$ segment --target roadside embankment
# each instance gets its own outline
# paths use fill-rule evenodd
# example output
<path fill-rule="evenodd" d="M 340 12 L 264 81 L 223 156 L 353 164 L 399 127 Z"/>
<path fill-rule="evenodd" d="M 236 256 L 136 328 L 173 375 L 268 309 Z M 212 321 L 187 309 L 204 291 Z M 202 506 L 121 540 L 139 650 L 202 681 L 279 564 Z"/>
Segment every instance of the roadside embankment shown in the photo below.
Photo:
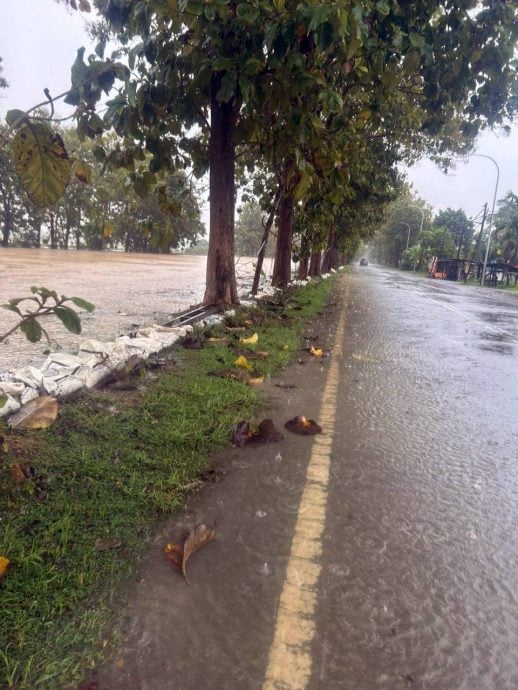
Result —
<path fill-rule="evenodd" d="M 265 404 L 260 381 L 286 365 L 301 348 L 301 336 L 309 319 L 324 307 L 333 282 L 332 278 L 295 290 L 283 306 L 270 303 L 240 309 L 223 323 L 204 328 L 195 327 L 189 337 L 126 372 L 126 376 L 116 375 L 104 389 L 79 391 L 72 400 L 60 404 L 57 420 L 44 431 L 16 431 L 0 420 L 0 514 L 1 518 L 0 555 L 9 566 L 0 578 L 0 688 L 75 688 L 83 673 L 99 656 L 115 593 L 131 575 L 148 546 L 153 532 L 164 518 L 175 513 L 189 492 L 207 480 L 212 452 L 230 443 L 235 425 L 242 419 L 253 419 Z"/>

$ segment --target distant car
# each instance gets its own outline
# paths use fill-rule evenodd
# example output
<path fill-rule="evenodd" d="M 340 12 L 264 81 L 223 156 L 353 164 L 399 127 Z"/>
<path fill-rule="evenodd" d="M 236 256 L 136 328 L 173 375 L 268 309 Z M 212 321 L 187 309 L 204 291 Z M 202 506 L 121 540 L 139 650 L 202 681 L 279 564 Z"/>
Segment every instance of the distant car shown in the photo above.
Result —
<path fill-rule="evenodd" d="M 359 263 L 360 266 L 368 266 L 368 260 L 365 258 L 361 258 L 361 259 Z"/>

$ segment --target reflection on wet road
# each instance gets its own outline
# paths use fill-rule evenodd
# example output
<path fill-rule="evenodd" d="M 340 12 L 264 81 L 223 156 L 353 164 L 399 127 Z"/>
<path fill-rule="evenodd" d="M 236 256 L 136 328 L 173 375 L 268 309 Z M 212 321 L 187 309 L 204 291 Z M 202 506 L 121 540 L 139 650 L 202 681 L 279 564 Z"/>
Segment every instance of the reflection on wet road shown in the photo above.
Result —
<path fill-rule="evenodd" d="M 335 448 L 324 551 L 325 565 L 321 584 L 320 629 L 316 639 L 311 689 L 390 690 L 400 688 L 419 688 L 425 690 L 510 690 L 518 688 L 518 501 L 518 296 L 423 279 L 368 267 L 353 273 L 342 379 L 344 391 L 334 439 Z"/>

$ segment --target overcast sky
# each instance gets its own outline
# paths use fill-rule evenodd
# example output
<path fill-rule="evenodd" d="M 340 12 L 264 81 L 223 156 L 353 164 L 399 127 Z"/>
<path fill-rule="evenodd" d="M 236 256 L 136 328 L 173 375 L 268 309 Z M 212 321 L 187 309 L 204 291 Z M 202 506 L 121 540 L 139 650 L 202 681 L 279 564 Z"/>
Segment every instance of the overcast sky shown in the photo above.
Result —
<path fill-rule="evenodd" d="M 0 118 L 4 118 L 6 111 L 12 108 L 27 109 L 46 99 L 42 90 L 47 86 L 54 97 L 70 87 L 70 67 L 80 46 L 90 46 L 85 23 L 90 16 L 68 10 L 53 0 L 0 0 L 0 55 L 3 59 L 3 75 L 11 85 L 0 93 Z M 470 216 L 477 215 L 487 200 L 490 209 L 496 181 L 496 167 L 489 159 L 471 157 L 468 163 L 461 162 L 446 177 L 432 162 L 424 160 L 408 171 L 408 176 L 418 194 L 437 211 L 446 207 L 461 208 Z M 477 145 L 477 152 L 494 158 L 500 169 L 500 180 L 498 188 L 498 199 L 510 190 L 518 194 L 518 125 L 514 124 L 511 137 L 504 137 L 495 133 L 484 133 Z M 57 108 L 61 116 L 70 114 L 71 109 L 61 102 Z"/>

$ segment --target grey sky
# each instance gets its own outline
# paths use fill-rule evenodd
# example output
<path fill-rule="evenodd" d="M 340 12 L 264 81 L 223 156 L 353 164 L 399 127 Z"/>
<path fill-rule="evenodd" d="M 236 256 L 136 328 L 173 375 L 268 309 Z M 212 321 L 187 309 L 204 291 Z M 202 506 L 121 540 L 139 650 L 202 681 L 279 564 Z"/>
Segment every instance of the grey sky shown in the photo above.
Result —
<path fill-rule="evenodd" d="M 0 0 L 0 55 L 3 59 L 4 76 L 10 84 L 10 88 L 0 95 L 0 118 L 4 117 L 6 111 L 12 108 L 28 109 L 45 99 L 43 89 L 47 86 L 54 97 L 70 86 L 70 67 L 74 60 L 77 48 L 90 42 L 85 32 L 88 15 L 68 10 L 53 0 Z M 468 163 L 461 162 L 447 177 L 431 161 L 423 161 L 407 172 L 417 194 L 437 210 L 448 207 L 464 209 L 469 216 L 477 215 L 486 201 L 491 205 L 496 181 L 496 167 L 487 159 L 472 157 Z M 510 189 L 518 194 L 518 128 L 515 124 L 510 138 L 493 133 L 484 133 L 477 146 L 477 152 L 494 157 L 500 168 L 499 199 Z M 62 115 L 70 115 L 71 109 L 61 102 L 56 109 Z"/>

